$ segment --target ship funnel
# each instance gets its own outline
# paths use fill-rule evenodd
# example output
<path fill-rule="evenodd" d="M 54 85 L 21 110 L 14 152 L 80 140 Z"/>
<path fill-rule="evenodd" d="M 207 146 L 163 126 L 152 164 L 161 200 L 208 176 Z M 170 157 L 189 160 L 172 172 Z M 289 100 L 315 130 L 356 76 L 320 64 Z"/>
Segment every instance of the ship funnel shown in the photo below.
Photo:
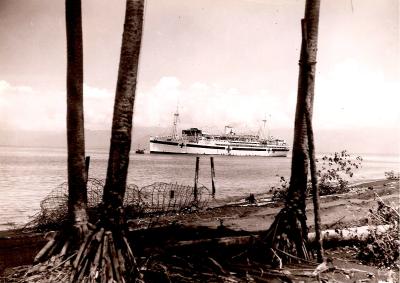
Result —
<path fill-rule="evenodd" d="M 229 126 L 225 126 L 225 133 L 226 135 L 231 134 L 233 134 L 233 127 Z"/>

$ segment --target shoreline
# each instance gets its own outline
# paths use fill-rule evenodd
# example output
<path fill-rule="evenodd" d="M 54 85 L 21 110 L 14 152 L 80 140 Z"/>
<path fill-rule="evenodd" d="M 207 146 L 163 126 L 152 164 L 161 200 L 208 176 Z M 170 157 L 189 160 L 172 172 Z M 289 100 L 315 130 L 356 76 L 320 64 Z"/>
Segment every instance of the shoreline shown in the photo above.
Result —
<path fill-rule="evenodd" d="M 248 194 L 253 194 L 257 200 L 262 200 L 260 205 L 263 205 L 271 202 L 270 200 L 271 194 L 269 191 L 272 185 L 266 185 L 266 192 L 262 192 L 254 193 L 250 191 L 242 195 L 230 196 L 219 198 L 211 199 L 208 203 L 209 208 L 213 208 L 212 209 L 229 205 L 239 205 L 247 202 L 245 199 L 250 195 Z M 371 178 L 364 181 L 360 181 L 358 180 L 354 182 L 349 182 L 349 188 L 361 187 L 371 185 L 378 184 L 382 182 L 390 181 L 384 178 Z M 25 223 L 9 225 L 10 227 L 4 229 L 0 228 L 0 236 L 7 234 L 8 231 L 17 231 L 22 230 L 29 221 Z M 5 226 L 6 228 L 7 224 L 5 223 L 0 226 Z M 30 218 L 33 219 L 35 215 L 31 215 Z M 37 211 L 40 212 L 40 209 Z"/>
<path fill-rule="evenodd" d="M 130 234 L 137 235 L 139 244 L 141 240 L 144 246 L 157 244 L 161 239 L 155 240 L 150 244 L 142 238 L 156 238 L 164 234 L 163 240 L 167 239 L 171 242 L 193 238 L 206 237 L 220 237 L 226 235 L 243 235 L 256 234 L 267 229 L 279 211 L 282 207 L 282 203 L 273 203 L 257 205 L 247 205 L 243 202 L 232 205 L 227 203 L 192 213 L 181 213 L 154 218 L 144 218 L 140 220 L 128 220 Z M 381 196 L 385 201 L 399 203 L 399 181 L 381 179 L 352 186 L 354 190 L 349 193 L 338 195 L 330 195 L 321 197 L 321 209 L 322 229 L 333 229 L 366 225 L 368 211 L 376 206 L 375 193 Z M 21 230 L 2 230 L 0 234 L 0 275 L 7 268 L 28 264 L 32 263 L 33 258 L 45 243 L 44 233 L 25 232 Z M 307 222 L 311 232 L 313 228 L 313 212 L 312 201 L 307 199 Z M 157 230 L 168 231 L 164 233 L 156 232 Z"/>
<path fill-rule="evenodd" d="M 247 192 L 247 195 L 239 196 L 235 196 L 227 197 L 219 199 L 218 198 L 212 201 L 212 202 L 216 205 L 211 208 L 215 208 L 219 206 L 232 205 L 234 205 L 246 202 L 245 199 L 250 195 L 248 194 L 252 194 L 254 195 L 256 199 L 262 199 L 269 198 L 272 194 L 268 192 L 262 193 L 257 193 Z M 385 178 L 381 177 L 383 178 L 372 178 L 361 181 L 359 180 L 352 182 L 349 183 L 349 188 L 351 189 L 355 188 L 359 188 L 371 186 L 378 186 L 387 182 L 393 181 L 397 181 L 395 180 L 389 180 Z M 271 187 L 271 185 L 267 185 L 270 186 L 265 190 L 269 190 Z"/>
<path fill-rule="evenodd" d="M 225 207 L 229 206 L 244 205 L 249 203 L 245 199 L 249 196 L 245 195 L 242 196 L 236 196 L 228 197 L 221 199 L 214 199 L 209 202 L 209 209 L 216 209 Z M 390 180 L 382 178 L 380 179 L 369 179 L 364 182 L 357 182 L 349 184 L 349 188 L 353 189 L 362 188 L 373 186 L 385 186 L 384 184 L 395 182 L 399 183 L 399 180 Z M 17 233 L 23 233 L 23 227 L 28 223 L 24 223 L 19 225 L 15 228 L 0 230 L 0 239 L 4 237 L 8 237 Z M 268 192 L 266 193 L 253 193 L 256 199 L 264 200 L 272 195 Z M 251 206 L 261 206 L 270 204 L 274 203 L 271 201 L 267 201 L 267 203 L 263 202 L 260 204 L 248 205 Z M 321 198 L 332 196 L 338 196 L 335 194 L 333 195 L 321 196 Z M 311 199 L 308 196 L 307 199 Z"/>

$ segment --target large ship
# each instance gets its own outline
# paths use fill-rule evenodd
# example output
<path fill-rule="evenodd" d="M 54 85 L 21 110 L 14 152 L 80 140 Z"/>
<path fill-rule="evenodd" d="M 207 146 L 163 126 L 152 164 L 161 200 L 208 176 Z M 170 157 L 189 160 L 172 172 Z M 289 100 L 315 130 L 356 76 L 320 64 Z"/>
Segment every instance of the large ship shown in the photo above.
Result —
<path fill-rule="evenodd" d="M 177 125 L 179 115 L 177 111 L 174 115 L 174 120 L 172 134 L 168 136 L 158 136 L 150 137 L 150 153 L 181 154 L 194 154 L 198 155 L 202 154 L 211 155 L 253 156 L 278 157 L 286 157 L 289 150 L 289 148 L 285 140 L 276 138 L 260 133 L 256 135 L 236 134 L 231 126 L 226 126 L 224 134 L 218 135 L 205 133 L 201 129 L 193 128 L 182 130 L 182 134 L 178 136 Z M 263 120 L 265 130 L 266 120 Z"/>

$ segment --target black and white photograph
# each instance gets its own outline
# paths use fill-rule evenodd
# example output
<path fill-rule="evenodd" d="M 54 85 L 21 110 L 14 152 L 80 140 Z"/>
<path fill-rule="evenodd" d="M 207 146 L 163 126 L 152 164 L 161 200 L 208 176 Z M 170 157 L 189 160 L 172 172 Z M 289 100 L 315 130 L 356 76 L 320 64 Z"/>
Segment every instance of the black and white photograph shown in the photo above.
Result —
<path fill-rule="evenodd" d="M 400 282 L 400 1 L 392 0 L 0 0 L 0 282 L 170 283 L 175 282 L 342 282 L 357 283 Z"/>

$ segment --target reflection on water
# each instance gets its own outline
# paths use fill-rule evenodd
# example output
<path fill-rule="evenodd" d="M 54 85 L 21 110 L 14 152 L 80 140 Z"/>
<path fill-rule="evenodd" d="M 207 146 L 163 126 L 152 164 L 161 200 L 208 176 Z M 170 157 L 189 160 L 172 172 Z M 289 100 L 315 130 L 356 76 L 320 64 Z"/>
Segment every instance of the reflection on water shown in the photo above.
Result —
<path fill-rule="evenodd" d="M 44 148 L 34 148 L 0 147 L 0 191 L 1 195 L 0 204 L 0 230 L 6 229 L 10 227 L 9 223 L 21 224 L 27 222 L 31 216 L 40 210 L 40 201 L 55 187 L 65 181 L 67 176 L 66 149 Z M 246 157 L 214 156 L 216 174 L 217 198 L 221 199 L 236 196 L 244 196 L 250 193 L 267 193 L 270 186 L 279 184 L 279 176 L 289 177 L 290 173 L 290 158 Z M 158 181 L 192 185 L 194 180 L 195 157 L 182 155 L 140 155 L 132 154 L 128 177 L 128 183 L 133 183 L 141 187 Z M 383 178 L 385 171 L 393 170 L 399 171 L 399 157 L 393 156 L 363 155 L 363 168 L 355 173 L 354 181 L 359 181 Z M 87 150 L 87 155 L 91 155 L 90 177 L 105 179 L 108 154 L 107 149 Z M 209 156 L 201 156 L 200 161 L 199 183 L 211 188 L 210 165 Z"/>

